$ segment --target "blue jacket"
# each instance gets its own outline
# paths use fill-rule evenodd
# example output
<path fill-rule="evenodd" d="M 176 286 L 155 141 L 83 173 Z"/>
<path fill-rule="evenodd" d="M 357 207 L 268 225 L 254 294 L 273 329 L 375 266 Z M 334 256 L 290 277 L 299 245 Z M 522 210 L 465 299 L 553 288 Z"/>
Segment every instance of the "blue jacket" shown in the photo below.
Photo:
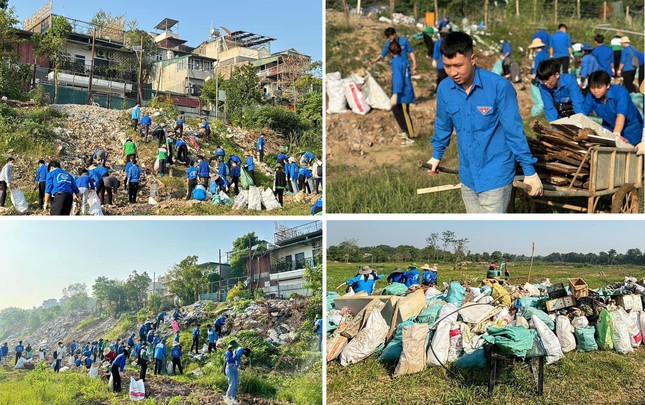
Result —
<path fill-rule="evenodd" d="M 403 276 L 403 272 L 395 272 L 388 275 L 387 280 L 389 284 L 390 280 L 392 282 L 401 283 L 405 283 L 405 279 Z"/>
<path fill-rule="evenodd" d="M 18 344 L 15 349 L 16 353 L 22 353 L 24 350 L 24 346 L 22 344 Z"/>
<path fill-rule="evenodd" d="M 4 346 L 0 347 L 0 357 L 4 357 L 8 355 L 9 348 L 7 347 L 9 346 Z"/>
<path fill-rule="evenodd" d="M 203 185 L 197 185 L 193 191 L 192 194 L 192 198 L 199 201 L 204 201 L 206 198 L 206 191 Z"/>
<path fill-rule="evenodd" d="M 214 323 L 216 325 L 223 326 L 225 324 L 226 320 L 227 319 L 223 316 L 222 316 L 218 318 L 217 319 Z"/>
<path fill-rule="evenodd" d="M 555 105 L 557 103 L 572 104 L 575 113 L 582 113 L 582 104 L 584 100 L 576 79 L 571 75 L 562 73 L 560 76 L 558 88 L 548 89 L 544 84 L 540 83 L 539 88 L 542 100 L 544 104 L 545 114 L 549 122 L 556 120 L 560 118 Z"/>
<path fill-rule="evenodd" d="M 146 324 L 142 324 L 139 330 L 139 334 L 141 335 L 144 334 L 144 336 L 147 332 L 147 328 Z"/>
<path fill-rule="evenodd" d="M 423 282 L 427 283 L 431 281 L 433 272 L 429 270 L 424 270 L 423 275 L 423 279 L 422 277 Z"/>
<path fill-rule="evenodd" d="M 230 174 L 231 178 L 239 178 L 241 175 L 241 168 L 238 166 L 233 166 L 231 169 Z"/>
<path fill-rule="evenodd" d="M 399 55 L 400 56 L 393 57 L 391 61 L 392 81 L 392 93 L 398 95 L 397 104 L 408 104 L 412 103 L 416 100 L 410 74 L 410 66 L 407 60 Z"/>
<path fill-rule="evenodd" d="M 210 129 L 210 125 L 208 121 L 204 121 L 206 122 L 203 122 L 201 127 L 206 129 Z"/>
<path fill-rule="evenodd" d="M 80 367 L 82 363 L 81 359 L 80 358 L 76 358 L 74 361 L 74 362 L 76 366 L 76 367 Z"/>
<path fill-rule="evenodd" d="M 208 163 L 209 162 L 203 161 L 199 163 L 198 169 L 198 173 L 200 177 L 209 177 L 210 171 L 210 169 Z"/>
<path fill-rule="evenodd" d="M 611 78 L 612 72 L 612 67 L 614 62 L 614 58 L 613 51 L 608 45 L 602 44 L 594 48 L 591 53 L 595 57 L 597 61 L 599 66 L 599 70 L 603 70 L 607 72 Z"/>
<path fill-rule="evenodd" d="M 72 176 L 68 173 L 59 168 L 57 168 L 49 172 L 46 180 L 46 184 L 45 191 L 47 194 L 54 195 L 58 193 L 74 193 L 78 194 L 79 190 Z"/>
<path fill-rule="evenodd" d="M 129 160 L 126 164 L 125 169 L 126 176 L 128 172 L 131 167 L 132 167 L 133 163 L 130 161 Z"/>
<path fill-rule="evenodd" d="M 231 155 L 229 159 L 229 163 L 234 161 L 238 163 L 238 165 L 242 163 L 242 161 L 240 157 L 236 155 Z"/>
<path fill-rule="evenodd" d="M 154 339 L 154 335 L 153 331 L 150 330 L 148 333 L 147 338 L 148 343 L 152 343 Z"/>
<path fill-rule="evenodd" d="M 536 174 L 533 164 L 537 161 L 532 155 L 527 142 L 514 88 L 506 79 L 476 66 L 475 78 L 469 95 L 449 77 L 443 80 L 438 88 L 438 96 L 435 132 L 431 142 L 434 148 L 432 157 L 441 160 L 450 141 L 452 131 L 456 128 L 459 157 L 459 174 L 461 182 L 478 193 L 502 187 L 512 183 L 515 173 L 515 162 L 520 162 L 525 176 Z"/>
<path fill-rule="evenodd" d="M 141 118 L 140 123 L 143 125 L 151 125 L 152 121 L 152 120 L 150 116 L 145 116 Z"/>
<path fill-rule="evenodd" d="M 48 171 L 48 166 L 44 164 L 41 164 L 36 171 L 35 177 L 35 181 L 38 182 L 45 182 L 46 180 L 47 175 Z"/>
<path fill-rule="evenodd" d="M 373 274 L 365 275 L 359 274 L 354 277 L 350 279 L 346 280 L 346 285 L 351 286 L 355 293 L 359 292 L 364 291 L 370 296 L 374 290 L 376 280 L 380 279 L 384 276 L 379 275 L 375 278 Z"/>
<path fill-rule="evenodd" d="M 87 369 L 88 367 L 88 369 L 92 366 L 93 360 L 89 357 L 88 356 L 85 360 L 85 365 Z"/>
<path fill-rule="evenodd" d="M 157 320 L 159 321 L 163 321 L 165 318 L 166 313 L 164 312 L 162 312 L 158 314 Z"/>
<path fill-rule="evenodd" d="M 321 335 L 323 332 L 323 328 L 322 319 L 317 319 L 315 323 L 315 330 L 318 335 Z"/>
<path fill-rule="evenodd" d="M 181 118 L 179 118 L 176 120 L 176 124 L 179 125 L 183 125 L 185 123 L 185 119 Z"/>
<path fill-rule="evenodd" d="M 199 337 L 200 335 L 200 331 L 199 327 L 195 327 L 193 330 L 192 335 L 194 337 Z"/>
<path fill-rule="evenodd" d="M 217 339 L 218 338 L 217 334 L 215 330 L 211 328 L 211 329 L 208 330 L 208 339 L 210 343 L 214 343 Z"/>
<path fill-rule="evenodd" d="M 257 150 L 259 151 L 263 151 L 264 149 L 265 144 L 264 142 L 264 138 L 262 135 L 258 138 L 257 145 Z"/>
<path fill-rule="evenodd" d="M 301 157 L 300 161 L 301 162 L 299 163 L 308 165 L 310 163 L 315 160 L 315 156 L 312 152 L 306 151 L 306 153 L 305 151 Z"/>
<path fill-rule="evenodd" d="M 603 120 L 602 126 L 612 132 L 616 122 L 616 114 L 622 114 L 625 118 L 625 123 L 621 135 L 628 140 L 629 144 L 636 145 L 641 141 L 642 137 L 643 123 L 643 118 L 631 98 L 628 91 L 624 87 L 617 85 L 610 85 L 606 95 L 606 103 L 601 99 L 596 99 L 591 92 L 585 98 L 582 109 L 582 114 L 588 115 L 592 110 Z"/>
<path fill-rule="evenodd" d="M 397 37 L 398 42 L 401 47 L 401 51 L 400 55 L 407 61 L 409 53 L 414 53 L 414 49 L 408 40 L 404 37 Z M 386 41 L 382 50 L 381 56 L 386 57 L 389 52 L 390 40 Z"/>
<path fill-rule="evenodd" d="M 501 51 L 501 55 L 507 54 L 508 52 L 509 56 L 507 57 L 510 57 L 512 50 L 511 44 L 507 41 L 504 41 Z"/>
<path fill-rule="evenodd" d="M 312 177 L 312 171 L 307 167 L 300 167 L 298 174 L 298 177 L 303 176 L 307 179 Z"/>
<path fill-rule="evenodd" d="M 435 42 L 433 52 L 433 59 L 437 61 L 437 69 L 444 69 L 444 65 L 442 57 L 440 50 L 441 42 L 442 44 L 442 39 L 440 38 Z"/>
<path fill-rule="evenodd" d="M 173 337 L 174 342 L 179 342 L 180 340 L 180 338 L 179 334 L 175 334 L 174 339 Z"/>
<path fill-rule="evenodd" d="M 213 194 L 217 193 L 218 191 L 223 190 L 227 188 L 229 183 L 228 182 L 225 178 L 220 176 L 216 179 L 211 180 L 210 184 L 209 185 L 209 191 Z"/>
<path fill-rule="evenodd" d="M 160 338 L 162 337 L 156 336 L 153 338 L 153 342 L 152 342 L 155 347 L 160 343 L 162 339 Z"/>
<path fill-rule="evenodd" d="M 418 269 L 414 268 L 412 269 L 407 271 L 403 273 L 403 277 L 405 278 L 405 284 L 408 288 L 409 287 L 415 284 L 419 284 L 420 280 L 420 273 Z"/>
<path fill-rule="evenodd" d="M 177 139 L 175 143 L 175 148 L 178 148 L 183 145 L 187 145 L 185 141 L 182 140 L 184 139 Z"/>
<path fill-rule="evenodd" d="M 140 107 L 135 106 L 132 111 L 132 119 L 139 119 L 140 117 Z"/>
<path fill-rule="evenodd" d="M 621 49 L 621 54 L 620 58 L 620 62 L 623 66 L 622 72 L 635 70 L 632 64 L 632 60 L 633 56 L 638 56 L 637 52 L 633 46 L 630 45 Z"/>
<path fill-rule="evenodd" d="M 550 46 L 550 36 L 546 30 L 542 29 L 537 31 L 534 35 L 532 39 L 539 38 L 540 38 L 543 44 L 545 44 L 545 49 L 549 50 L 548 49 Z"/>
<path fill-rule="evenodd" d="M 166 346 L 162 343 L 158 343 L 155 347 L 154 354 L 154 358 L 162 360 L 167 357 L 167 351 Z"/>
<path fill-rule="evenodd" d="M 254 162 L 253 157 L 249 156 L 247 156 L 245 160 L 245 168 L 249 171 L 254 170 Z"/>
<path fill-rule="evenodd" d="M 108 169 L 102 166 L 99 166 L 89 171 L 89 175 L 93 178 L 95 184 L 98 185 L 100 181 L 104 174 L 108 173 Z"/>
<path fill-rule="evenodd" d="M 544 47 L 541 51 L 536 54 L 531 72 L 531 74 L 536 74 L 537 68 L 541 62 L 550 58 L 548 50 Z"/>
<path fill-rule="evenodd" d="M 558 31 L 550 36 L 550 47 L 553 48 L 553 58 L 569 57 L 569 49 L 572 45 L 571 44 L 571 40 L 569 34 L 561 31 Z"/>
<path fill-rule="evenodd" d="M 311 215 L 315 215 L 316 213 L 316 209 L 318 208 L 322 209 L 323 207 L 323 202 L 322 197 L 315 201 L 315 202 L 312 206 L 310 213 Z"/>
<path fill-rule="evenodd" d="M 70 344 L 70 350 L 72 353 L 76 351 L 77 345 L 77 344 L 73 342 L 73 343 Z"/>
<path fill-rule="evenodd" d="M 229 172 L 228 166 L 225 163 L 221 162 L 219 166 L 218 173 L 220 177 L 227 177 L 227 176 Z"/>
<path fill-rule="evenodd" d="M 77 178 L 75 182 L 78 188 L 85 187 L 83 188 L 91 189 L 95 189 L 95 184 L 94 179 L 92 179 L 89 175 L 85 175 Z"/>
<path fill-rule="evenodd" d="M 240 362 L 239 361 L 236 355 L 235 351 L 229 350 L 227 350 L 225 354 L 225 362 L 228 364 L 237 364 Z"/>
<path fill-rule="evenodd" d="M 186 171 L 186 178 L 190 180 L 192 180 L 196 179 L 198 174 L 198 170 L 193 166 L 189 166 L 187 170 Z"/>
<path fill-rule="evenodd" d="M 599 65 L 594 55 L 592 54 L 587 54 L 582 57 L 581 62 L 581 66 L 580 77 L 585 79 L 592 73 L 599 70 Z"/>
<path fill-rule="evenodd" d="M 131 183 L 139 183 L 140 181 L 140 177 L 141 173 L 140 169 L 138 165 L 132 165 L 128 171 L 127 172 L 127 176 L 128 178 Z"/>
<path fill-rule="evenodd" d="M 134 338 L 131 336 L 129 337 L 127 342 L 128 346 L 133 347 L 135 345 Z"/>
<path fill-rule="evenodd" d="M 122 373 L 126 365 L 126 358 L 125 354 L 119 354 L 114 360 L 112 364 L 112 366 L 118 366 Z"/>
<path fill-rule="evenodd" d="M 218 156 L 225 157 L 226 155 L 226 153 L 224 149 L 220 147 L 216 149 L 215 154 L 216 157 L 220 157 Z"/>
<path fill-rule="evenodd" d="M 284 164 L 284 162 L 288 160 L 289 156 L 283 153 L 281 153 L 277 155 L 277 163 Z"/>
<path fill-rule="evenodd" d="M 171 350 L 171 356 L 174 358 L 180 358 L 182 355 L 181 347 L 179 346 L 173 346 Z"/>

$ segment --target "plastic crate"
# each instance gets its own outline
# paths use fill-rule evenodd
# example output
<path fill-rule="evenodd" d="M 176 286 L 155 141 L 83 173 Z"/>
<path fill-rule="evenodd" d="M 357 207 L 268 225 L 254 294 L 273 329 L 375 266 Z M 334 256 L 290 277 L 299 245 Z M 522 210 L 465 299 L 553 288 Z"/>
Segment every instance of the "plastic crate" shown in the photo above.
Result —
<path fill-rule="evenodd" d="M 570 278 L 568 280 L 571 294 L 576 298 L 581 298 L 589 296 L 589 289 L 587 283 L 581 278 Z"/>
<path fill-rule="evenodd" d="M 567 293 L 564 287 L 563 283 L 556 283 L 549 287 L 547 287 L 547 292 L 549 299 L 561 298 L 567 296 Z"/>

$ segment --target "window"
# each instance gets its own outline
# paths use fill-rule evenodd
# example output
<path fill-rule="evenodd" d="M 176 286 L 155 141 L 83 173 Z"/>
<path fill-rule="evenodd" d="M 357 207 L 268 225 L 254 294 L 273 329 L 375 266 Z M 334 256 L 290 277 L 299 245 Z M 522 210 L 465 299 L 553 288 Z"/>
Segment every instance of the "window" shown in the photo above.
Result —
<path fill-rule="evenodd" d="M 201 70 L 202 62 L 198 60 L 193 60 L 192 67 L 192 69 L 197 70 Z"/>
<path fill-rule="evenodd" d="M 289 255 L 284 258 L 285 264 L 285 271 L 288 271 L 292 269 L 292 257 L 293 256 Z"/>
<path fill-rule="evenodd" d="M 155 54 L 154 56 L 154 60 L 157 61 L 162 61 L 163 59 L 163 55 L 159 54 Z"/>
<path fill-rule="evenodd" d="M 297 253 L 295 256 L 295 262 L 296 266 L 295 267 L 296 269 L 300 269 L 305 267 L 305 254 L 303 253 Z"/>

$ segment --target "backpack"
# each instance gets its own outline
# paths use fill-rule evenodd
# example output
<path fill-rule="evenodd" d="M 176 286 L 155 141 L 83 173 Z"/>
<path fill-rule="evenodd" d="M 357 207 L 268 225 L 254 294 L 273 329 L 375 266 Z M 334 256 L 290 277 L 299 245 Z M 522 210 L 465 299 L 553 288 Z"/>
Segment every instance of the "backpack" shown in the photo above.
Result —
<path fill-rule="evenodd" d="M 322 177 L 323 175 L 323 170 L 322 163 L 317 166 L 317 171 L 316 173 L 317 177 Z"/>

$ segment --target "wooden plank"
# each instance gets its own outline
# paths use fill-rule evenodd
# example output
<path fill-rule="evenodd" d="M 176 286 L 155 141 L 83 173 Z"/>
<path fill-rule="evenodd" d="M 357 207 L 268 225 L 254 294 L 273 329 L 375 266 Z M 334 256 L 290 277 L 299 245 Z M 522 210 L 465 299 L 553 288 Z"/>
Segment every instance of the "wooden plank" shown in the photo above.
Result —
<path fill-rule="evenodd" d="M 578 167 L 562 163 L 556 162 L 538 162 L 534 165 L 537 167 L 549 171 L 566 174 L 574 174 L 578 169 Z M 582 174 L 588 174 L 588 171 L 582 170 L 579 172 Z"/>

